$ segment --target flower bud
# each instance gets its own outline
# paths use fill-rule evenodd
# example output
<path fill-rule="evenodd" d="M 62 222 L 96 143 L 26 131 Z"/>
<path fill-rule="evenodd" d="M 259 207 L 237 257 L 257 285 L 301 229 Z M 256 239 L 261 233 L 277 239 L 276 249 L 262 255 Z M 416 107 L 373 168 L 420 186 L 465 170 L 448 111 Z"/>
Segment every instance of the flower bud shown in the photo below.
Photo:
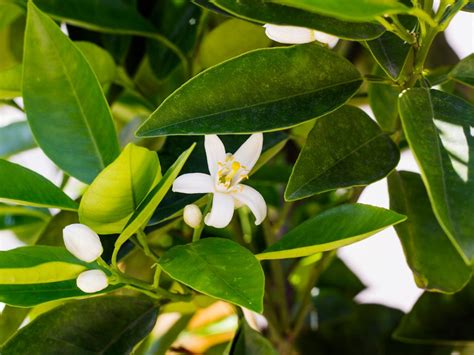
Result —
<path fill-rule="evenodd" d="M 183 214 L 184 222 L 189 226 L 194 229 L 198 227 L 201 223 L 202 219 L 202 213 L 198 206 L 194 204 L 190 204 L 185 206 Z"/>
<path fill-rule="evenodd" d="M 276 42 L 287 44 L 299 44 L 308 43 L 312 42 L 317 41 L 327 44 L 331 47 L 335 45 L 338 39 L 337 37 L 318 31 L 309 28 L 293 26 L 278 25 L 270 24 L 264 25 L 266 35 L 271 39 Z"/>
<path fill-rule="evenodd" d="M 72 224 L 64 228 L 63 233 L 64 244 L 69 252 L 79 259 L 88 262 L 93 262 L 102 254 L 103 248 L 99 236 L 91 229 L 85 225 L 81 224 Z"/>
<path fill-rule="evenodd" d="M 107 275 L 101 270 L 90 270 L 82 272 L 78 277 L 76 281 L 77 287 L 81 290 L 86 293 L 94 293 L 102 290 L 108 287 L 108 282 Z"/>

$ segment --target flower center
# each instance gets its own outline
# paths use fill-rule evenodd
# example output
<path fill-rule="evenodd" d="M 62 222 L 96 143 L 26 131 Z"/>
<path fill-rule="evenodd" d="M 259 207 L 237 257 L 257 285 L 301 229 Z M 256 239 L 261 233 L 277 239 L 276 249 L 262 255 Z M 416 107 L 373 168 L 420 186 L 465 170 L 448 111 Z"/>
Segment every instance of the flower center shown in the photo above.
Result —
<path fill-rule="evenodd" d="M 218 164 L 219 168 L 217 174 L 217 187 L 221 190 L 228 190 L 232 187 L 237 184 L 241 181 L 248 178 L 248 172 L 247 168 L 240 163 L 241 162 L 236 161 L 233 155 L 228 153 L 224 162 L 219 162 Z"/>

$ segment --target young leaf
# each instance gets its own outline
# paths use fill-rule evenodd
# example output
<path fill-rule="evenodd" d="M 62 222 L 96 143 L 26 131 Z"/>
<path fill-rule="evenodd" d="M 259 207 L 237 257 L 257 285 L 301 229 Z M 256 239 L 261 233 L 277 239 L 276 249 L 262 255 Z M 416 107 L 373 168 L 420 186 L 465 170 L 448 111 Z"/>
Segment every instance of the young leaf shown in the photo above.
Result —
<path fill-rule="evenodd" d="M 76 277 L 82 272 L 89 269 L 100 269 L 97 263 L 86 263 L 73 257 L 65 248 L 44 246 L 28 246 L 6 251 L 0 252 L 0 301 L 14 306 L 25 307 L 32 306 L 53 300 L 85 296 L 86 294 L 76 287 Z M 110 287 L 100 292 L 107 292 L 118 287 Z"/>
<path fill-rule="evenodd" d="M 269 247 L 256 257 L 260 260 L 293 258 L 307 256 L 320 252 L 336 249 L 359 241 L 371 236 L 388 227 L 404 221 L 406 217 L 393 211 L 368 205 L 358 204 L 346 204 L 325 211 L 308 220 L 295 228 L 282 237 L 279 241 Z"/>
<path fill-rule="evenodd" d="M 259 313 L 263 312 L 264 276 L 263 271 L 257 259 L 249 251 L 238 244 L 229 240 L 217 238 L 206 238 L 190 244 L 173 247 L 162 256 L 159 263 L 163 270 L 173 278 L 202 293 L 220 299 L 242 306 Z"/>
<path fill-rule="evenodd" d="M 338 110 L 317 120 L 295 165 L 285 192 L 285 199 L 290 200 L 301 199 L 319 193 L 339 188 L 366 185 L 383 178 L 397 165 L 400 155 L 398 148 L 393 142 L 361 109 L 350 106 L 345 106 Z"/>
<path fill-rule="evenodd" d="M 465 320 L 473 319 L 474 315 L 474 282 L 470 282 L 463 290 L 453 295 L 446 295 L 426 292 L 421 296 L 408 314 L 403 317 L 401 322 L 394 334 L 395 339 L 407 342 L 426 344 L 440 344 L 449 345 L 474 344 L 474 323 Z"/>
<path fill-rule="evenodd" d="M 314 12 L 314 13 L 321 14 L 347 20 L 358 21 L 369 21 L 373 20 L 379 16 L 383 16 L 389 14 L 395 14 L 404 13 L 409 10 L 407 7 L 397 0 L 340 0 L 336 1 L 318 0 L 268 0 L 268 2 L 281 4 Z"/>
<path fill-rule="evenodd" d="M 22 151 L 34 148 L 36 145 L 27 122 L 25 120 L 21 122 L 15 122 L 10 124 L 6 126 L 0 127 L 0 158 L 7 158 L 12 155 L 22 152 Z"/>
<path fill-rule="evenodd" d="M 230 0 L 210 0 L 211 5 L 216 6 L 230 15 L 239 17 L 246 20 L 263 24 L 269 23 L 274 24 L 288 25 L 311 28 L 320 31 L 334 35 L 341 38 L 352 40 L 365 40 L 375 38 L 379 36 L 385 31 L 383 26 L 374 23 L 366 22 L 353 22 L 343 21 L 335 18 L 313 13 L 294 7 L 290 7 L 261 0 L 242 0 L 238 1 Z"/>
<path fill-rule="evenodd" d="M 132 214 L 161 177 L 161 169 L 157 154 L 144 148 L 128 144 L 118 158 L 100 173 L 86 191 L 81 200 L 79 211 L 80 222 L 86 224 L 100 234 L 112 234 L 121 232 Z"/>
<path fill-rule="evenodd" d="M 257 50 L 232 59 L 199 74 L 189 81 L 167 98 L 139 129 L 137 135 L 144 137 L 167 135 L 180 135 L 222 133 L 243 133 L 276 130 L 286 128 L 325 114 L 334 110 L 345 103 L 357 90 L 361 83 L 360 74 L 353 65 L 344 58 L 327 49 L 315 44 L 304 45 Z"/>
<path fill-rule="evenodd" d="M 474 107 L 470 104 L 458 97 L 434 90 L 429 91 L 421 88 L 415 88 L 404 92 L 399 101 L 399 107 L 405 134 L 411 148 L 420 166 L 422 176 L 436 216 L 441 225 L 458 249 L 463 253 L 467 263 L 474 255 L 474 240 L 471 235 L 474 228 L 474 218 L 472 218 L 472 206 L 474 206 L 474 181 L 472 174 L 474 167 L 474 141 L 471 130 L 474 125 Z"/>
<path fill-rule="evenodd" d="M 460 82 L 469 86 L 474 87 L 474 54 L 472 54 L 460 61 L 453 69 L 449 74 L 452 79 Z"/>
<path fill-rule="evenodd" d="M 24 205 L 56 208 L 70 210 L 77 210 L 77 204 L 72 200 L 61 190 L 52 183 L 40 175 L 19 165 L 0 159 L 0 200 Z"/>
<path fill-rule="evenodd" d="M 63 170 L 82 181 L 90 183 L 100 171 L 115 159 L 119 152 L 119 147 L 109 107 L 95 75 L 83 55 L 52 20 L 38 10 L 32 2 L 28 2 L 28 16 L 25 45 L 23 81 L 23 95 L 29 123 L 36 140 L 45 153 Z"/>
<path fill-rule="evenodd" d="M 75 46 L 80 50 L 85 57 L 94 72 L 95 73 L 100 84 L 103 86 L 110 84 L 116 79 L 117 73 L 116 66 L 114 60 L 111 55 L 107 51 L 93 43 L 84 41 L 77 41 L 79 42 L 74 42 Z"/>
<path fill-rule="evenodd" d="M 19 64 L 7 70 L 0 71 L 0 99 L 12 99 L 21 96 L 22 67 L 23 65 Z"/>
<path fill-rule="evenodd" d="M 390 196 L 390 208 L 398 212 L 405 214 L 408 218 L 406 222 L 396 225 L 395 228 L 400 239 L 409 265 L 412 270 L 415 281 L 418 287 L 433 291 L 449 293 L 457 292 L 465 286 L 471 277 L 472 272 L 471 267 L 465 263 L 462 257 L 439 225 L 432 210 L 428 195 L 419 174 L 401 171 L 392 173 L 388 179 L 388 184 Z"/>
<path fill-rule="evenodd" d="M 154 327 L 159 309 L 156 304 L 145 298 L 126 296 L 107 296 L 66 303 L 40 316 L 21 330 L 12 338 L 8 341 L 2 349 L 2 354 L 8 355 L 28 353 L 33 354 L 110 354 L 131 354 L 134 348 Z M 34 343 L 34 350 L 30 348 Z"/>

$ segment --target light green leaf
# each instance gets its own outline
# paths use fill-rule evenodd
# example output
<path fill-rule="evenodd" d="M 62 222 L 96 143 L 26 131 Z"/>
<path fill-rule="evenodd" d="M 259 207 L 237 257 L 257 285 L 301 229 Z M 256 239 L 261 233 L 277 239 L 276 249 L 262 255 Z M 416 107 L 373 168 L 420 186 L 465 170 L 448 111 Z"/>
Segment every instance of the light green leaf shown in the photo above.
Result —
<path fill-rule="evenodd" d="M 33 3 L 29 1 L 27 28 L 25 38 L 24 70 L 23 75 L 23 95 L 28 119 L 34 136 L 42 150 L 63 170 L 82 181 L 90 183 L 101 170 L 114 160 L 119 153 L 118 144 L 110 110 L 96 77 L 83 55 L 52 20 L 38 10 Z"/>
<path fill-rule="evenodd" d="M 220 299 L 242 306 L 259 313 L 263 312 L 264 274 L 259 262 L 249 251 L 238 244 L 229 240 L 217 238 L 206 238 L 190 244 L 173 247 L 162 256 L 159 263 L 163 270 L 173 278 L 202 293 Z"/>
<path fill-rule="evenodd" d="M 474 255 L 474 241 L 472 234 L 474 227 L 474 218 L 472 218 L 472 206 L 474 206 L 474 181 L 472 174 L 474 167 L 474 139 L 472 135 L 472 127 L 474 127 L 474 106 L 458 97 L 434 90 L 429 91 L 421 88 L 415 88 L 404 92 L 399 100 L 399 108 L 406 137 L 411 148 L 419 164 L 422 175 L 435 215 L 443 228 L 455 245 L 464 255 L 467 263 Z"/>
<path fill-rule="evenodd" d="M 398 163 L 400 156 L 399 150 L 392 140 L 360 109 L 352 106 L 345 106 L 338 110 L 317 120 L 295 165 L 285 192 L 285 199 L 290 200 L 301 199 L 315 194 L 340 188 L 367 185 L 385 177 Z"/>
<path fill-rule="evenodd" d="M 66 303 L 40 316 L 17 333 L 2 349 L 2 354 L 8 355 L 28 353 L 32 355 L 49 354 L 102 354 L 106 355 L 125 354 L 131 354 L 134 348 L 154 327 L 158 312 L 158 306 L 150 300 L 141 297 L 119 296 L 107 296 Z"/>
<path fill-rule="evenodd" d="M 373 20 L 377 17 L 392 14 L 406 13 L 409 9 L 407 7 L 397 0 L 340 0 L 336 1 L 318 0 L 268 0 L 268 2 L 276 3 L 302 9 L 325 15 L 347 20 L 358 21 L 368 21 Z"/>
<path fill-rule="evenodd" d="M 120 233 L 127 223 L 132 214 L 136 210 L 147 194 L 154 186 L 161 177 L 161 169 L 157 154 L 145 148 L 139 147 L 132 144 L 128 144 L 118 158 L 100 173 L 86 191 L 81 200 L 79 211 L 80 222 L 86 224 L 100 234 L 109 234 Z"/>
<path fill-rule="evenodd" d="M 325 48 L 316 44 L 294 46 L 256 50 L 224 62 L 197 75 L 168 97 L 139 129 L 137 135 L 144 137 L 167 135 L 180 135 L 222 133 L 245 133 L 283 129 L 328 113 L 343 105 L 358 89 L 361 83 L 360 75 L 354 66 L 344 58 Z M 248 92 L 254 93 L 249 97 Z"/>
<path fill-rule="evenodd" d="M 408 221 L 394 226 L 401 241 L 408 264 L 412 270 L 417 286 L 428 290 L 449 293 L 457 292 L 465 286 L 471 277 L 472 272 L 471 267 L 464 262 L 463 258 L 439 225 L 433 213 L 429 199 L 421 178 L 417 173 L 403 172 L 393 172 L 388 179 L 388 184 L 390 196 L 390 208 L 398 212 L 407 215 Z"/>
<path fill-rule="evenodd" d="M 12 123 L 6 126 L 0 127 L 0 158 L 6 158 L 17 153 L 34 148 L 36 145 L 27 122 L 23 121 L 19 122 Z"/>
<path fill-rule="evenodd" d="M 16 5 L 9 3 L 0 3 L 0 10 L 0 72 L 11 69 L 21 63 L 23 51 L 23 40 L 25 25 L 25 21 L 24 10 Z"/>
<path fill-rule="evenodd" d="M 203 68 L 208 68 L 219 63 L 236 56 L 255 49 L 268 47 L 272 41 L 264 34 L 264 28 L 248 22 L 235 19 L 231 19 L 219 25 L 206 35 L 203 40 L 199 50 L 199 62 Z"/>
<path fill-rule="evenodd" d="M 110 84 L 116 79 L 117 72 L 116 67 L 114 60 L 110 54 L 105 50 L 93 43 L 82 41 L 74 42 L 75 46 L 80 50 L 85 57 L 87 61 L 96 75 L 99 83 L 103 86 Z"/>
<path fill-rule="evenodd" d="M 474 87 L 474 54 L 472 54 L 460 61 L 453 69 L 449 74 L 452 79 L 460 82 L 469 86 Z"/>
<path fill-rule="evenodd" d="M 19 165 L 0 159 L 0 200 L 30 206 L 49 207 L 69 210 L 73 210 L 77 209 L 77 204 L 72 200 L 62 191 L 52 183 L 40 175 Z"/>
<path fill-rule="evenodd" d="M 382 26 L 374 23 L 364 22 L 352 22 L 342 21 L 335 18 L 313 13 L 294 7 L 283 6 L 280 4 L 273 3 L 263 0 L 242 0 L 238 1 L 230 0 L 210 0 L 210 4 L 215 6 L 229 14 L 246 20 L 263 24 L 267 23 L 311 28 L 320 31 L 331 34 L 344 39 L 357 40 L 370 39 L 378 37 L 385 31 Z"/>
<path fill-rule="evenodd" d="M 295 228 L 282 237 L 282 239 L 272 245 L 263 252 L 257 255 L 258 260 L 293 258 L 307 256 L 320 252 L 336 249 L 359 241 L 373 235 L 386 228 L 404 221 L 406 217 L 390 210 L 362 204 L 346 204 L 325 211 L 308 220 Z"/>
<path fill-rule="evenodd" d="M 21 96 L 22 69 L 22 65 L 18 64 L 10 69 L 2 71 L 0 71 L 0 99 L 12 99 Z"/>
<path fill-rule="evenodd" d="M 11 205 L 4 204 L 0 204 L 0 230 L 11 230 L 16 232 L 24 230 L 27 230 L 31 227 L 37 227 L 47 221 L 50 217 L 47 212 L 40 209 L 23 207 Z"/>

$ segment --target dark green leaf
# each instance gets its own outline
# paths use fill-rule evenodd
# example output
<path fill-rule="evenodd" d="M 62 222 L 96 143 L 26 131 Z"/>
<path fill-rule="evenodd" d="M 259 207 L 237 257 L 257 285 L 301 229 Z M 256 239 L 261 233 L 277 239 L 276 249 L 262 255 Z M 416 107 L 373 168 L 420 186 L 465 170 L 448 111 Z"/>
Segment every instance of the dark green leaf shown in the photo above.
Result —
<path fill-rule="evenodd" d="M 474 324 L 470 321 L 474 316 L 474 282 L 470 282 L 463 290 L 453 295 L 448 295 L 425 292 L 418 300 L 410 312 L 403 318 L 401 323 L 394 334 L 394 338 L 404 341 L 418 343 L 464 345 L 474 345 Z"/>
<path fill-rule="evenodd" d="M 286 128 L 325 114 L 334 110 L 346 102 L 357 90 L 361 83 L 360 74 L 350 62 L 327 49 L 315 44 L 257 50 L 232 59 L 199 74 L 185 84 L 166 99 L 163 103 L 138 130 L 137 135 L 144 137 L 167 135 L 180 135 L 218 133 L 244 133 L 275 130 Z M 249 96 L 250 91 L 255 94 Z"/>
<path fill-rule="evenodd" d="M 311 255 L 319 252 L 331 250 L 360 241 L 388 227 L 404 221 L 406 217 L 390 210 L 362 204 L 346 204 L 325 211 L 308 220 L 295 228 L 282 237 L 279 241 L 269 247 L 263 252 L 257 255 L 258 260 L 293 258 Z"/>
<path fill-rule="evenodd" d="M 119 152 L 118 144 L 110 110 L 96 77 L 83 55 L 52 20 L 38 10 L 33 3 L 29 1 L 24 61 L 23 94 L 28 120 L 34 136 L 42 150 L 63 170 L 82 181 L 90 183 L 100 171 L 115 159 Z"/>
<path fill-rule="evenodd" d="M 26 205 L 32 206 L 49 207 L 69 210 L 73 210 L 77 209 L 77 204 L 72 200 L 62 191 L 52 183 L 40 175 L 19 165 L 0 159 L 0 200 Z"/>
<path fill-rule="evenodd" d="M 340 20 L 335 18 L 313 13 L 297 8 L 299 6 L 290 7 L 261 0 L 242 0 L 238 1 L 230 0 L 210 0 L 210 3 L 223 10 L 229 14 L 244 19 L 263 24 L 267 23 L 285 25 L 289 25 L 310 28 L 337 36 L 346 39 L 357 40 L 372 39 L 378 37 L 384 32 L 384 28 L 378 24 L 366 22 L 349 22 Z"/>
<path fill-rule="evenodd" d="M 473 1 L 469 1 L 468 4 L 466 4 L 462 10 L 463 11 L 470 12 L 474 12 L 474 3 Z"/>
<path fill-rule="evenodd" d="M 399 150 L 393 142 L 361 109 L 350 106 L 346 106 L 317 120 L 296 163 L 285 192 L 285 199 L 290 200 L 301 199 L 319 193 L 345 187 L 367 185 L 384 177 L 397 166 L 400 156 Z"/>
<path fill-rule="evenodd" d="M 337 289 L 338 291 L 351 298 L 355 297 L 360 292 L 366 287 L 358 277 L 349 268 L 341 259 L 335 258 L 319 277 L 317 284 L 318 287 L 328 289 Z"/>
<path fill-rule="evenodd" d="M 372 82 L 374 83 L 369 83 L 368 93 L 369 97 L 370 106 L 378 123 L 384 132 L 393 133 L 399 128 L 398 111 L 398 97 L 400 93 L 400 89 L 398 87 L 382 83 Z M 382 69 L 378 68 L 375 71 L 375 75 L 383 73 Z"/>
<path fill-rule="evenodd" d="M 449 293 L 457 292 L 465 286 L 471 277 L 472 271 L 470 266 L 466 265 L 462 257 L 438 223 L 432 209 L 427 193 L 420 176 L 416 173 L 404 172 L 393 172 L 388 179 L 390 198 L 390 207 L 397 212 L 407 215 L 407 222 L 394 226 L 402 243 L 405 255 L 418 287 L 427 289 L 429 291 L 437 291 Z"/>
<path fill-rule="evenodd" d="M 451 78 L 469 86 L 474 87 L 474 54 L 472 54 L 465 58 L 456 65 L 449 75 Z"/>
<path fill-rule="evenodd" d="M 474 228 L 474 218 L 472 218 L 472 206 L 474 206 L 474 180 L 473 176 L 474 166 L 474 139 L 472 135 L 472 128 L 474 124 L 474 107 L 470 104 L 457 97 L 439 91 L 416 88 L 404 92 L 399 101 L 400 112 L 406 137 L 419 164 L 432 206 L 440 224 L 458 249 L 465 254 L 466 263 L 474 257 L 474 240 L 471 235 Z"/>
<path fill-rule="evenodd" d="M 260 333 L 255 330 L 249 326 L 245 318 L 242 318 L 240 322 L 240 326 L 234 338 L 228 353 L 230 355 L 274 355 L 278 354 L 276 350 L 273 347 L 269 340 L 268 340 Z"/>
<path fill-rule="evenodd" d="M 2 354 L 8 355 L 28 353 L 32 355 L 53 354 L 83 355 L 88 354 L 107 354 L 111 355 L 124 354 L 130 354 L 135 346 L 152 330 L 157 318 L 158 308 L 152 301 L 143 298 L 120 296 L 109 296 L 71 302 L 58 307 L 40 316 L 24 328 L 3 347 Z"/>
<path fill-rule="evenodd" d="M 338 18 L 355 21 L 363 21 L 374 20 L 375 18 L 389 14 L 393 14 L 404 13 L 408 11 L 407 7 L 397 0 L 340 0 L 336 1 L 318 0 L 268 0 L 268 2 L 277 3 L 286 5 Z"/>
<path fill-rule="evenodd" d="M 18 329 L 24 321 L 30 311 L 30 308 L 21 308 L 13 307 L 6 305 L 0 314 L 0 346 L 4 344 Z"/>
<path fill-rule="evenodd" d="M 164 271 L 173 278 L 202 293 L 220 299 L 242 306 L 259 313 L 263 312 L 264 274 L 259 262 L 249 251 L 238 244 L 229 240 L 217 238 L 206 238 L 190 244 L 173 247 L 164 254 L 159 262 Z"/>
<path fill-rule="evenodd" d="M 6 158 L 17 153 L 30 149 L 34 148 L 36 145 L 32 136 L 31 131 L 29 127 L 27 122 L 16 122 L 0 128 L 0 158 Z"/>

